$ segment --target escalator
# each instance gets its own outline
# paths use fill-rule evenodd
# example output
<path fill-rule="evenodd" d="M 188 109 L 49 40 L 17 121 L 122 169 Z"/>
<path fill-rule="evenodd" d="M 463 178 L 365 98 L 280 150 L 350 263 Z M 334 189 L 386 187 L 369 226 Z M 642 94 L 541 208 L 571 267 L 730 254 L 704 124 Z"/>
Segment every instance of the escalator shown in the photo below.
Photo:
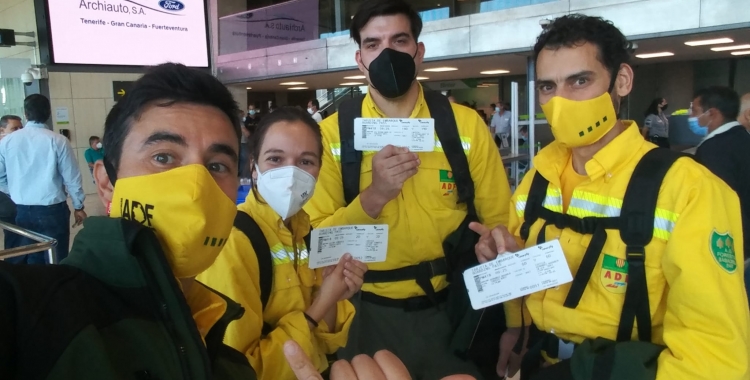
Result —
<path fill-rule="evenodd" d="M 331 115 L 337 111 L 340 104 L 346 100 L 362 94 L 362 93 L 359 87 L 344 87 L 340 88 L 336 88 L 332 90 L 323 90 L 327 92 L 317 98 L 320 105 L 319 112 L 326 117 Z"/>

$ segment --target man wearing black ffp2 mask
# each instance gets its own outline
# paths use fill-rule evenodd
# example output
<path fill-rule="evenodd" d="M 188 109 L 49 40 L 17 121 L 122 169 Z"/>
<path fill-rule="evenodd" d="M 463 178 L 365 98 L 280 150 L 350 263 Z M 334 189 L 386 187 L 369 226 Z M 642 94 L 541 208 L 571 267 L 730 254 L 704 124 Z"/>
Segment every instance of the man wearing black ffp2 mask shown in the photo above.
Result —
<path fill-rule="evenodd" d="M 305 207 L 314 227 L 376 224 L 389 226 L 386 262 L 368 264 L 374 275 L 366 276 L 361 294 L 351 300 L 356 310 L 345 347 L 338 351 L 338 358 L 350 360 L 360 354 L 372 354 L 384 349 L 395 353 L 415 379 L 440 379 L 450 375 L 468 374 L 481 379 L 478 367 L 488 367 L 494 371 L 499 353 L 500 330 L 496 321 L 491 327 L 495 336 L 479 328 L 468 301 L 465 288 L 459 279 L 450 284 L 448 278 L 460 278 L 463 263 L 448 265 L 472 256 L 476 239 L 463 220 L 477 219 L 494 226 L 508 224 L 510 191 L 499 154 L 482 118 L 473 109 L 450 103 L 442 94 L 424 89 L 416 79 L 425 54 L 425 46 L 418 42 L 423 23 L 419 15 L 405 0 L 368 0 L 363 2 L 351 21 L 351 36 L 359 46 L 354 59 L 369 83 L 368 94 L 341 103 L 337 113 L 319 123 L 325 146 L 316 194 Z M 355 139 L 365 140 L 375 134 L 361 133 L 357 138 L 355 125 L 358 118 L 382 125 L 377 139 L 387 139 L 389 144 L 375 151 L 356 151 Z M 417 133 L 426 125 L 434 125 L 435 145 L 427 140 L 423 151 L 410 151 L 402 134 L 405 126 Z M 475 364 L 465 360 L 470 341 L 472 352 L 480 352 L 491 360 Z M 477 344 L 476 331 L 489 343 L 488 350 Z"/>
<path fill-rule="evenodd" d="M 388 47 L 383 49 L 377 57 L 370 64 L 369 68 L 364 67 L 369 73 L 370 85 L 384 97 L 390 99 L 395 99 L 400 97 L 407 93 L 411 88 L 416 76 L 416 65 L 414 61 L 420 51 L 420 46 L 418 46 L 414 56 Z"/>

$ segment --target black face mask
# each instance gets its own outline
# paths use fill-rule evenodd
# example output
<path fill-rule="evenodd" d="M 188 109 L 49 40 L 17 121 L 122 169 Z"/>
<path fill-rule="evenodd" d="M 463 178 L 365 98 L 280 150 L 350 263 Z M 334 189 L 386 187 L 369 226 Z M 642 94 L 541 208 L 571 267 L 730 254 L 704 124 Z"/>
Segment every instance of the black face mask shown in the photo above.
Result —
<path fill-rule="evenodd" d="M 664 104 L 661 108 L 661 109 L 663 112 L 667 110 L 668 106 L 668 104 Z"/>
<path fill-rule="evenodd" d="M 387 98 L 393 99 L 404 95 L 408 91 L 416 77 L 416 66 L 414 60 L 414 56 L 388 48 L 385 48 L 376 59 L 371 62 L 369 68 L 365 67 L 370 73 L 370 77 L 371 85 L 382 95 Z"/>

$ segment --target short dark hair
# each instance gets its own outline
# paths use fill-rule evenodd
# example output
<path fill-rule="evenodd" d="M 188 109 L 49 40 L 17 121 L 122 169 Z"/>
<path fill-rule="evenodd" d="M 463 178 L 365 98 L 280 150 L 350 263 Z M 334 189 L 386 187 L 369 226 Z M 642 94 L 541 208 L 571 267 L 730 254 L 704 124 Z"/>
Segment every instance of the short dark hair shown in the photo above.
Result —
<path fill-rule="evenodd" d="M 630 60 L 631 44 L 619 29 L 610 21 L 597 17 L 588 16 L 580 14 L 572 14 L 557 18 L 540 34 L 534 47 L 534 61 L 536 62 L 541 51 L 546 48 L 556 50 L 562 47 L 571 47 L 580 45 L 587 42 L 595 45 L 598 49 L 597 59 L 605 66 L 610 73 L 610 92 L 613 87 L 619 70 L 622 64 L 628 64 Z"/>
<path fill-rule="evenodd" d="M 379 16 L 404 15 L 409 19 L 412 36 L 417 41 L 422 31 L 423 23 L 421 17 L 408 3 L 402 0 L 368 0 L 363 2 L 352 19 L 350 30 L 350 36 L 361 47 L 361 39 L 360 32 L 371 19 Z"/>
<path fill-rule="evenodd" d="M 737 92 L 728 87 L 720 86 L 713 86 L 696 91 L 694 98 L 695 99 L 699 100 L 704 112 L 712 108 L 716 108 L 722 115 L 725 121 L 732 121 L 736 120 L 739 113 L 740 105 L 740 100 Z"/>
<path fill-rule="evenodd" d="M 22 120 L 19 116 L 13 115 L 5 115 L 1 117 L 0 118 L 0 129 L 5 129 L 11 120 L 15 120 L 21 122 Z"/>
<path fill-rule="evenodd" d="M 44 123 L 51 117 L 51 106 L 48 98 L 40 94 L 32 94 L 25 98 L 24 103 L 24 111 L 28 120 L 33 122 Z"/>
<path fill-rule="evenodd" d="M 298 107 L 292 106 L 281 106 L 273 112 L 267 115 L 259 122 L 254 133 L 251 135 L 248 148 L 250 155 L 254 163 L 251 168 L 251 174 L 255 169 L 255 165 L 259 160 L 260 151 L 267 133 L 271 127 L 280 122 L 301 122 L 311 129 L 315 136 L 318 149 L 318 153 L 322 163 L 323 146 L 322 143 L 322 134 L 319 126 L 308 112 Z M 253 191 L 257 200 L 257 194 L 255 194 L 255 184 L 253 184 Z M 249 164 L 247 163 L 240 163 L 243 165 Z"/>
<path fill-rule="evenodd" d="M 239 142 L 241 135 L 239 109 L 238 105 L 227 88 L 217 79 L 206 72 L 189 68 L 181 64 L 166 63 L 154 67 L 134 83 L 132 87 L 122 99 L 116 103 L 106 118 L 104 134 L 102 144 L 107 147 L 105 160 L 114 170 L 118 170 L 122 151 L 122 146 L 131 128 L 133 121 L 138 120 L 147 107 L 153 104 L 159 107 L 169 107 L 173 105 L 183 103 L 203 105 L 215 107 L 222 111 L 230 121 L 234 128 Z"/>
<path fill-rule="evenodd" d="M 320 107 L 319 102 L 317 99 L 312 99 L 308 102 L 312 103 L 313 106 L 317 109 L 321 108 Z"/>
<path fill-rule="evenodd" d="M 100 140 L 100 137 L 96 136 L 90 136 L 89 141 L 89 145 L 91 145 L 94 141 L 99 140 Z"/>
<path fill-rule="evenodd" d="M 496 109 L 496 105 L 495 103 L 491 103 L 490 106 L 491 109 L 492 107 L 493 111 L 495 107 Z"/>

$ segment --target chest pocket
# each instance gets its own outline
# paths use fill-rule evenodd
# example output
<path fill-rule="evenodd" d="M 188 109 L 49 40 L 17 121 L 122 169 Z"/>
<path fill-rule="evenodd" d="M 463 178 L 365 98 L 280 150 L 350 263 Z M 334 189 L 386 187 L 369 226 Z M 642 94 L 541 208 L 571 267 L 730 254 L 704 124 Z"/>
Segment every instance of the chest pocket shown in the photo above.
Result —
<path fill-rule="evenodd" d="M 443 210 L 459 210 L 458 199 L 457 184 L 449 163 L 442 152 L 420 153 L 421 166 L 419 166 L 418 173 L 406 183 L 411 185 L 417 201 L 424 209 Z"/>

